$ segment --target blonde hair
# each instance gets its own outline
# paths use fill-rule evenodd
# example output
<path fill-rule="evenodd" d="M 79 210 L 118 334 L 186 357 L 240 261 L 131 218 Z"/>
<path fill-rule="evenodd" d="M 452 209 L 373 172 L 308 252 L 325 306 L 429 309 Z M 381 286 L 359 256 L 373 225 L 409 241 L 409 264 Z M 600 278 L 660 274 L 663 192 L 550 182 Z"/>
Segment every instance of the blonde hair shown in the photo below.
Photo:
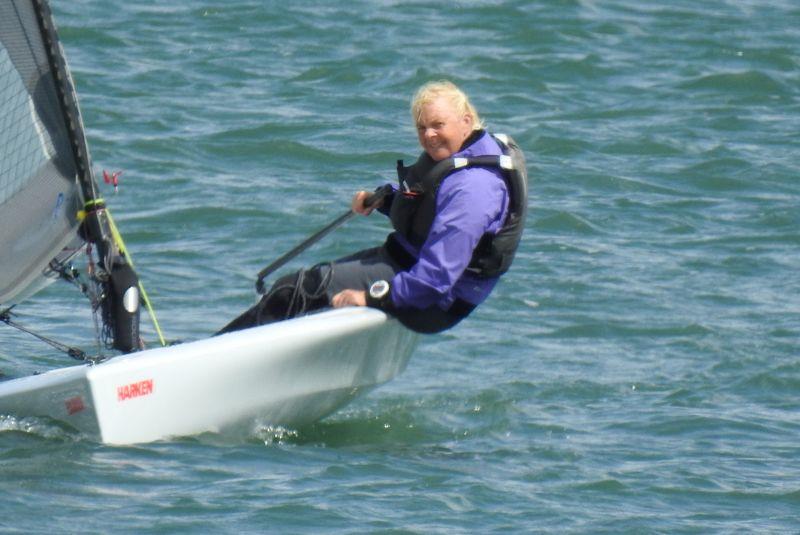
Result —
<path fill-rule="evenodd" d="M 447 80 L 441 80 L 426 83 L 418 89 L 411 102 L 411 115 L 415 128 L 419 122 L 422 112 L 422 108 L 439 97 L 443 97 L 449 100 L 456 110 L 459 115 L 466 114 L 472 118 L 473 126 L 473 130 L 479 130 L 485 127 L 479 117 L 477 112 L 469 100 L 466 94 L 453 83 Z"/>

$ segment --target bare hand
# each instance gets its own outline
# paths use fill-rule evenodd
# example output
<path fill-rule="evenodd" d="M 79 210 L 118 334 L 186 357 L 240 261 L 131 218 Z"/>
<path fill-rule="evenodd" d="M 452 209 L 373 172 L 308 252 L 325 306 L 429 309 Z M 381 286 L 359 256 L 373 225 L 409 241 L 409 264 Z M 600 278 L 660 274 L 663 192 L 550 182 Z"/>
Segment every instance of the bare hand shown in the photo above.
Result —
<path fill-rule="evenodd" d="M 345 289 L 333 296 L 331 303 L 333 307 L 338 308 L 349 306 L 366 306 L 366 291 L 350 289 Z"/>
<path fill-rule="evenodd" d="M 353 212 L 363 215 L 369 215 L 374 209 L 379 207 L 382 203 L 382 200 L 369 207 L 365 207 L 365 202 L 368 197 L 372 195 L 372 193 L 364 190 L 357 192 L 353 197 L 351 203 L 351 208 Z"/>

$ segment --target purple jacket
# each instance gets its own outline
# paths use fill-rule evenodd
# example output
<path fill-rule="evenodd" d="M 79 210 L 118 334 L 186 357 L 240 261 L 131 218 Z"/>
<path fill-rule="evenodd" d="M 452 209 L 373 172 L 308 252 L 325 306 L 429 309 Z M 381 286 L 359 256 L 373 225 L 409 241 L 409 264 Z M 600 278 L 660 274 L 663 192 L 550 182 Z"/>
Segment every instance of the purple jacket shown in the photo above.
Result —
<path fill-rule="evenodd" d="M 398 233 L 394 233 L 399 243 L 419 261 L 409 271 L 399 272 L 392 280 L 391 298 L 395 306 L 422 308 L 435 305 L 447 310 L 457 297 L 475 305 L 485 301 L 499 278 L 479 278 L 465 271 L 471 260 L 473 252 L 481 237 L 486 233 L 495 233 L 500 230 L 506 217 L 509 201 L 507 187 L 499 171 L 485 168 L 473 167 L 454 172 L 441 183 L 436 200 L 436 214 L 426 241 L 418 250 Z M 487 132 L 476 140 L 453 155 L 453 157 L 467 157 L 502 154 L 502 150 Z"/>

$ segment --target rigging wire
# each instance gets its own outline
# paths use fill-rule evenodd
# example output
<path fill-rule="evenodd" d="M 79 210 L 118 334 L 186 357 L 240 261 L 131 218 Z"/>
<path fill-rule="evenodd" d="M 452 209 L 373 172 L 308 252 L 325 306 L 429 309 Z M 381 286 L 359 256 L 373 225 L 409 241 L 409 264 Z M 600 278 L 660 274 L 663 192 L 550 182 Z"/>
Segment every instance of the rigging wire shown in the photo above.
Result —
<path fill-rule="evenodd" d="M 65 353 L 73 359 L 94 364 L 106 360 L 106 357 L 101 355 L 97 356 L 89 356 L 82 350 L 63 343 L 35 332 L 12 320 L 11 321 L 12 310 L 14 305 L 1 311 L 0 312 L 0 321 L 14 328 L 31 335 L 56 349 Z"/>
<path fill-rule="evenodd" d="M 103 347 L 112 348 L 111 340 L 113 336 L 110 326 L 99 320 L 98 317 L 103 297 L 102 282 L 107 276 L 104 271 L 97 271 L 92 253 L 92 245 L 89 241 L 84 248 L 87 260 L 86 272 L 88 277 L 88 281 L 84 281 L 80 273 L 72 264 L 59 263 L 55 259 L 50 262 L 49 269 L 62 279 L 76 286 L 89 301 L 91 309 L 95 336 L 95 342 L 98 355 L 103 353 Z"/>

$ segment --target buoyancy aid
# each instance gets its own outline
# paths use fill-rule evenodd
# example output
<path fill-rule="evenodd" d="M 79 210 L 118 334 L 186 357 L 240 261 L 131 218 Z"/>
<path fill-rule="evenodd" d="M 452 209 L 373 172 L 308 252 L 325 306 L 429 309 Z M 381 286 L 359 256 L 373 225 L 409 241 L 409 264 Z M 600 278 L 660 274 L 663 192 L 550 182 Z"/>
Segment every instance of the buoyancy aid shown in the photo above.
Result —
<path fill-rule="evenodd" d="M 436 214 L 436 197 L 441 183 L 450 175 L 459 170 L 471 167 L 481 167 L 498 169 L 505 180 L 509 195 L 509 204 L 506 219 L 500 231 L 495 234 L 489 233 L 483 235 L 474 251 L 467 271 L 477 276 L 486 278 L 500 276 L 509 269 L 521 239 L 527 212 L 527 172 L 523 153 L 514 140 L 507 135 L 491 135 L 502 151 L 503 155 L 492 155 L 449 158 L 436 162 L 425 151 L 413 165 L 406 167 L 401 159 L 397 165 L 399 189 L 394 196 L 389 214 L 394 228 L 412 245 L 419 247 L 425 242 Z"/>

